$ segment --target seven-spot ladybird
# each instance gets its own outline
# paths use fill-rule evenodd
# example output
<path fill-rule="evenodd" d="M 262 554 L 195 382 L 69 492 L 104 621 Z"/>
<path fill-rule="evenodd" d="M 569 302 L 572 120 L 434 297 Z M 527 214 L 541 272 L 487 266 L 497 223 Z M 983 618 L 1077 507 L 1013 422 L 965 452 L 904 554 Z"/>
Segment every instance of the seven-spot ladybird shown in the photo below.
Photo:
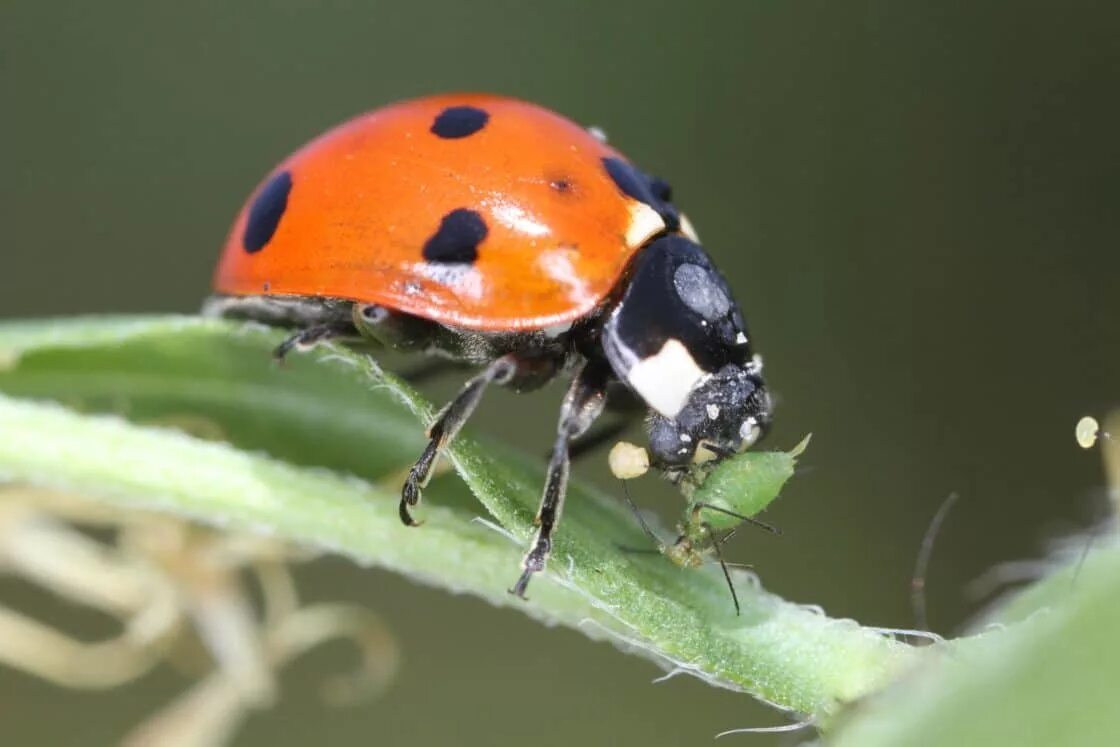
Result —
<path fill-rule="evenodd" d="M 471 415 L 490 382 L 528 390 L 565 371 L 573 376 L 563 402 L 536 524 L 538 528 L 512 592 L 522 597 L 532 574 L 544 570 L 564 500 L 572 446 L 607 407 L 624 413 L 636 403 L 649 412 L 648 433 L 653 465 L 670 477 L 683 475 L 694 461 L 720 459 L 744 449 L 760 438 L 771 420 L 771 403 L 739 307 L 687 221 L 672 202 L 669 185 L 642 172 L 597 134 L 537 105 L 494 95 L 448 94 L 397 103 L 353 119 L 315 139 L 279 165 L 257 189 L 234 223 L 217 268 L 207 312 L 296 328 L 276 354 L 330 339 L 364 337 L 393 348 L 426 352 L 482 367 L 430 425 L 430 442 L 410 471 L 402 490 L 400 516 L 408 525 L 437 458 Z"/>

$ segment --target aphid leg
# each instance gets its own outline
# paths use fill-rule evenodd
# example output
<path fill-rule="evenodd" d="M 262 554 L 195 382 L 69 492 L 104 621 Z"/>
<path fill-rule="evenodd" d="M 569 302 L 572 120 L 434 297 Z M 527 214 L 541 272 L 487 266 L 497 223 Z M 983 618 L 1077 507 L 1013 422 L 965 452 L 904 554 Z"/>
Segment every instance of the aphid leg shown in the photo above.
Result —
<path fill-rule="evenodd" d="M 657 549 L 650 552 L 655 552 L 660 553 L 664 551 L 664 544 L 652 529 L 646 521 L 640 510 L 632 498 L 629 491 L 627 481 L 622 482 L 624 498 L 645 534 L 653 541 Z M 633 552 L 645 552 L 645 550 L 633 550 Z M 622 548 L 625 550 L 630 550 L 627 548 Z"/>
<path fill-rule="evenodd" d="M 737 534 L 739 528 L 733 528 L 725 533 L 723 536 L 716 539 L 716 544 L 721 545 L 725 544 Z M 740 562 L 729 561 L 725 561 L 725 565 L 729 568 L 739 568 L 749 570 L 753 570 L 753 564 Z"/>
<path fill-rule="evenodd" d="M 429 443 L 415 464 L 411 468 L 402 488 L 402 496 L 399 506 L 400 519 L 407 525 L 418 526 L 408 510 L 420 502 L 422 488 L 426 486 L 437 458 L 448 443 L 452 441 L 476 408 L 487 386 L 491 383 L 505 384 L 511 382 L 520 374 L 534 371 L 540 367 L 540 361 L 522 359 L 513 354 L 508 354 L 493 361 L 480 373 L 469 380 L 457 396 L 444 407 L 428 431 Z"/>
<path fill-rule="evenodd" d="M 759 527 L 773 534 L 781 534 L 781 530 L 772 525 L 757 519 L 709 503 L 701 502 L 696 502 L 692 508 L 692 522 L 699 522 L 699 515 L 701 510 L 706 509 L 718 512 L 730 516 Z"/>
<path fill-rule="evenodd" d="M 550 459 L 546 481 L 539 510 L 535 519 L 538 529 L 531 548 L 522 562 L 523 572 L 509 592 L 523 598 L 532 574 L 544 570 L 551 551 L 552 542 L 551 535 L 561 516 L 570 467 L 569 446 L 572 441 L 585 433 L 602 411 L 605 403 L 607 383 L 610 376 L 610 366 L 603 360 L 593 359 L 584 365 L 571 384 L 562 405 L 556 439 Z"/>
<path fill-rule="evenodd" d="M 321 343 L 339 339 L 353 339 L 357 338 L 357 332 L 352 325 L 340 323 L 326 323 L 308 327 L 295 333 L 277 346 L 273 351 L 273 358 L 278 362 L 282 362 L 293 349 L 308 350 Z"/>
<path fill-rule="evenodd" d="M 735 610 L 737 616 L 741 615 L 741 609 L 737 594 L 727 565 L 723 558 L 721 549 L 720 548 L 721 542 L 716 536 L 710 524 L 705 522 L 701 525 L 707 532 L 711 541 L 716 557 L 724 576 L 731 594 Z"/>

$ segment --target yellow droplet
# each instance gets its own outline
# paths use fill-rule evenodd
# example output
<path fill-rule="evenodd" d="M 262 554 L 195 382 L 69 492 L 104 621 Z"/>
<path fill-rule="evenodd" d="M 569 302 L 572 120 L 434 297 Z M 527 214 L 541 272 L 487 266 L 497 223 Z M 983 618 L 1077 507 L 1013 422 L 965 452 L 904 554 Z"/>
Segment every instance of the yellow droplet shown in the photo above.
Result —
<path fill-rule="evenodd" d="M 643 475 L 648 471 L 650 464 L 648 452 L 643 448 L 629 442 L 621 441 L 614 445 L 608 455 L 608 462 L 611 470 L 616 478 L 624 480 L 632 479 Z"/>
<path fill-rule="evenodd" d="M 1100 426 L 1097 420 L 1090 416 L 1085 416 L 1080 419 L 1075 428 L 1075 435 L 1078 445 L 1084 449 L 1090 449 L 1096 444 L 1100 431 Z"/>

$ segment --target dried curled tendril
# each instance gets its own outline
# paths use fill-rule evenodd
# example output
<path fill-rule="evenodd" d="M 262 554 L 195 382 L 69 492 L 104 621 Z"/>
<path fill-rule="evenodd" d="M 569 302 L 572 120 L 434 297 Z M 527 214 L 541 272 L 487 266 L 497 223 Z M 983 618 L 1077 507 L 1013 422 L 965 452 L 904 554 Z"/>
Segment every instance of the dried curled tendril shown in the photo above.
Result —
<path fill-rule="evenodd" d="M 95 689 L 115 688 L 138 678 L 163 662 L 189 669 L 199 680 L 188 690 L 134 729 L 122 743 L 129 746 L 229 743 L 242 719 L 252 710 L 269 707 L 275 699 L 277 671 L 299 655 L 330 639 L 350 639 L 361 652 L 359 670 L 324 683 L 323 695 L 330 704 L 344 704 L 381 692 L 397 671 L 398 656 L 394 641 L 381 621 L 369 611 L 349 604 L 300 605 L 288 565 L 312 557 L 278 540 L 215 532 L 166 515 L 118 509 L 72 495 L 10 485 L 0 487 L 0 573 L 21 578 L 68 600 L 106 613 L 121 622 L 121 633 L 107 640 L 85 643 L 11 608 L 0 605 L 0 662 L 64 687 Z M 210 654 L 204 671 L 197 671 L 199 643 Z M 250 592 L 251 579 L 259 587 L 261 603 L 254 606 Z"/>

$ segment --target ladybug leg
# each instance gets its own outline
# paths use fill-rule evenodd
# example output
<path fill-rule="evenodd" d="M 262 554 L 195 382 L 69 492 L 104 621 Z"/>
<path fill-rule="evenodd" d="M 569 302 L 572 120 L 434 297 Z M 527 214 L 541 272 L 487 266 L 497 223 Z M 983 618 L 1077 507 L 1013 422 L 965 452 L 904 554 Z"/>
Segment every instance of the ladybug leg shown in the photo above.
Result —
<path fill-rule="evenodd" d="M 541 377 L 555 371 L 557 364 L 554 360 L 542 358 L 527 358 L 510 353 L 494 360 L 480 373 L 469 380 L 460 392 L 440 413 L 428 431 L 429 443 L 420 457 L 410 470 L 403 487 L 399 510 L 402 522 L 410 526 L 417 526 L 418 522 L 413 519 L 409 509 L 419 504 L 422 489 L 428 482 L 434 465 L 441 452 L 455 437 L 477 407 L 487 386 L 492 383 L 507 384 L 520 379 Z"/>
<path fill-rule="evenodd" d="M 604 415 L 614 416 L 614 420 L 596 427 L 572 442 L 569 449 L 570 460 L 574 462 L 601 445 L 617 437 L 646 412 L 648 406 L 628 388 L 613 380 L 608 387 Z M 551 452 L 545 454 L 546 459 L 550 457 Z"/>
<path fill-rule="evenodd" d="M 509 592 L 525 599 L 525 591 L 533 574 L 544 570 L 552 548 L 552 534 L 561 516 L 570 468 L 570 443 L 587 431 L 605 407 L 607 385 L 612 375 L 609 365 L 603 360 L 591 359 L 580 371 L 574 379 L 563 402 L 555 441 L 549 464 L 546 483 L 535 522 L 538 528 L 531 548 L 522 561 L 523 572 Z"/>
<path fill-rule="evenodd" d="M 598 426 L 595 430 L 572 442 L 569 447 L 569 459 L 574 462 L 587 454 L 599 446 L 614 439 L 622 433 L 632 422 L 627 419 L 619 419 L 604 425 Z"/>
<path fill-rule="evenodd" d="M 273 351 L 273 358 L 280 363 L 294 349 L 305 351 L 310 349 L 321 343 L 338 339 L 354 339 L 357 335 L 353 325 L 336 323 L 326 323 L 312 326 L 295 333 L 277 346 Z"/>

